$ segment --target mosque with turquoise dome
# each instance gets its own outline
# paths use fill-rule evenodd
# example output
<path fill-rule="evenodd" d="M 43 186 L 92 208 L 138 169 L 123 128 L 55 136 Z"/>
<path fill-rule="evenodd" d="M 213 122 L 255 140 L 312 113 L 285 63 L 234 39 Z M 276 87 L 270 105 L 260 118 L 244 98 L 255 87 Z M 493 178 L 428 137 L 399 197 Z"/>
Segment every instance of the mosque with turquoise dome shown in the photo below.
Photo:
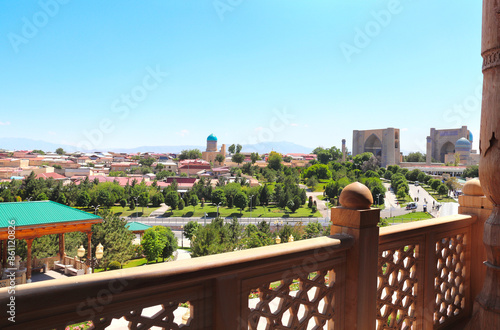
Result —
<path fill-rule="evenodd" d="M 467 125 L 460 128 L 452 129 L 445 129 L 439 130 L 431 128 L 430 134 L 427 138 L 427 164 L 430 165 L 433 159 L 434 159 L 442 163 L 456 163 L 459 157 L 459 164 L 464 165 L 477 165 L 479 162 L 479 155 L 476 150 L 472 149 L 473 136 L 470 130 L 467 129 Z"/>
<path fill-rule="evenodd" d="M 220 154 L 224 157 L 225 160 L 226 156 L 226 145 L 222 144 L 220 149 L 219 151 L 217 147 L 218 141 L 217 137 L 213 134 L 210 134 L 207 138 L 207 142 L 206 151 L 202 152 L 202 159 L 211 163 L 214 164 L 222 165 L 223 164 L 218 164 L 215 160 L 216 156 Z"/>

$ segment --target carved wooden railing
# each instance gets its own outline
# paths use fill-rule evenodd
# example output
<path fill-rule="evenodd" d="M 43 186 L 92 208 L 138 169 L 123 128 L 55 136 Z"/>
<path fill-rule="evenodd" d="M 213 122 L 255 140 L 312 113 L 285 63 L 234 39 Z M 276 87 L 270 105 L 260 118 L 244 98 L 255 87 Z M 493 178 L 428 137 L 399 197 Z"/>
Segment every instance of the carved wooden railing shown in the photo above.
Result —
<path fill-rule="evenodd" d="M 104 329 L 115 319 L 125 320 L 129 327 L 145 329 L 155 326 L 168 329 L 258 329 L 267 324 L 271 328 L 287 327 L 301 329 L 314 326 L 332 328 L 342 328 L 344 308 L 346 252 L 353 244 L 352 238 L 343 235 L 342 239 L 324 237 L 265 247 L 150 266 L 112 271 L 79 277 L 34 283 L 16 288 L 16 323 L 0 318 L 0 329 L 64 329 L 66 325 L 87 321 L 92 321 L 96 329 Z M 174 311 L 183 303 L 189 303 L 190 317 L 184 327 L 174 321 Z M 5 306 L 9 298 L 5 289 L 0 289 L 0 304 Z M 258 299 L 249 299 L 250 294 Z"/>
<path fill-rule="evenodd" d="M 471 226 L 475 221 L 475 216 L 457 215 L 401 225 L 381 228 L 379 240 L 379 259 L 377 293 L 377 329 L 426 329 L 446 327 L 470 315 L 470 310 L 473 299 L 469 293 L 470 283 Z"/>

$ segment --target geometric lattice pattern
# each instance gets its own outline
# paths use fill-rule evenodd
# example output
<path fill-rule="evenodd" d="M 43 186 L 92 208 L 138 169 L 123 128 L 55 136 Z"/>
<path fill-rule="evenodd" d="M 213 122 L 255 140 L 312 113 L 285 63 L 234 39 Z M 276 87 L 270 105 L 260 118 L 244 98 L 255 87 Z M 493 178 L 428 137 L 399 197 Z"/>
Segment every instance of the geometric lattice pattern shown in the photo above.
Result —
<path fill-rule="evenodd" d="M 436 242 L 436 258 L 435 289 L 435 298 L 436 306 L 434 316 L 434 324 L 438 324 L 443 323 L 447 319 L 458 314 L 464 309 L 465 303 L 465 291 L 464 284 L 466 275 L 465 258 L 465 235 L 461 234 L 445 238 Z"/>
<path fill-rule="evenodd" d="M 173 320 L 176 318 L 174 314 L 179 307 L 179 303 L 169 302 L 169 303 L 142 308 L 138 308 L 134 310 L 109 317 L 103 317 L 92 320 L 94 327 L 91 329 L 106 329 L 116 318 L 115 323 L 119 319 L 123 317 L 127 322 L 122 321 L 121 324 L 126 324 L 124 328 L 133 329 L 148 329 L 152 327 L 157 327 L 167 329 L 190 329 L 189 325 L 191 321 L 193 313 L 193 307 L 191 304 L 189 308 L 191 316 L 187 315 L 184 317 L 177 316 L 177 320 Z"/>
<path fill-rule="evenodd" d="M 311 273 L 306 276 L 295 279 L 287 279 L 274 282 L 263 283 L 263 284 L 251 291 L 250 298 L 257 297 L 249 300 L 249 308 L 250 310 L 248 324 L 250 329 L 322 329 L 329 324 L 333 325 L 334 311 L 334 293 L 335 275 L 333 270 L 324 270 Z"/>
<path fill-rule="evenodd" d="M 415 320 L 415 315 L 418 283 L 416 274 L 417 270 L 416 262 L 418 257 L 418 250 L 419 246 L 417 244 L 403 246 L 398 249 L 387 250 L 379 252 L 378 267 L 377 300 L 377 329 L 402 329 L 411 328 Z"/>

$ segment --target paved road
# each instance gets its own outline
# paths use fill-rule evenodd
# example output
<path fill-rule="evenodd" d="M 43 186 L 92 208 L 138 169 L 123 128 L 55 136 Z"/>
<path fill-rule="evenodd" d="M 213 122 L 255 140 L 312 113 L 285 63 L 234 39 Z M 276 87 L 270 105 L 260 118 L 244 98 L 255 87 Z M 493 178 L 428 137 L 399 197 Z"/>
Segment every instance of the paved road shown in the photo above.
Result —
<path fill-rule="evenodd" d="M 125 218 L 125 220 L 130 221 L 138 222 L 153 226 L 156 225 L 162 225 L 170 227 L 179 227 L 186 224 L 190 221 L 196 221 L 201 224 L 209 224 L 214 218 L 195 218 L 191 217 L 187 218 L 177 217 L 141 217 L 137 218 L 133 217 L 131 218 Z M 326 218 L 238 218 L 240 224 L 256 224 L 259 222 L 264 221 L 268 222 L 272 226 L 274 226 L 275 221 L 281 221 L 285 224 L 288 223 L 292 225 L 297 222 L 301 222 L 306 225 L 308 223 L 312 221 L 319 222 L 325 226 L 330 220 Z M 229 218 L 225 218 L 225 222 L 229 222 L 233 219 Z"/>

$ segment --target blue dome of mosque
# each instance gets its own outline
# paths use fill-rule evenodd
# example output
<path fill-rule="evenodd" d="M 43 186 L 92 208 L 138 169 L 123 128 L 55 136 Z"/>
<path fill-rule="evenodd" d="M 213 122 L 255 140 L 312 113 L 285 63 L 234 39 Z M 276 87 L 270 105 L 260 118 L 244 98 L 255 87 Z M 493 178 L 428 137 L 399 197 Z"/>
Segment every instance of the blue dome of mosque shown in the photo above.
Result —
<path fill-rule="evenodd" d="M 217 137 L 212 134 L 207 137 L 207 142 L 210 141 L 217 141 Z"/>
<path fill-rule="evenodd" d="M 458 140 L 457 140 L 455 144 L 455 149 L 458 150 L 470 150 L 472 146 L 471 142 L 467 139 L 466 138 L 462 138 Z"/>

